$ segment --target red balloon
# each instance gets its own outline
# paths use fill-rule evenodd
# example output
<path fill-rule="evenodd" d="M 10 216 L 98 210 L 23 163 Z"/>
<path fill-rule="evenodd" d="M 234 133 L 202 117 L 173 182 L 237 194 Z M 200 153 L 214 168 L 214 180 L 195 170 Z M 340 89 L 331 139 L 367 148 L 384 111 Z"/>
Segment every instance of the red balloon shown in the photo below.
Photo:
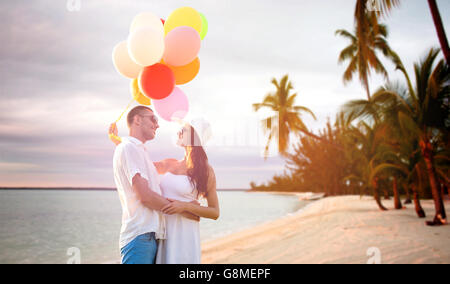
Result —
<path fill-rule="evenodd" d="M 164 25 L 165 24 L 165 20 L 161 18 L 162 24 Z"/>
<path fill-rule="evenodd" d="M 170 68 L 163 64 L 158 63 L 151 66 L 145 67 L 141 72 L 138 79 L 139 87 L 143 94 L 152 99 L 159 100 L 163 99 L 169 96 L 173 91 L 175 87 L 175 77 L 173 72 Z"/>

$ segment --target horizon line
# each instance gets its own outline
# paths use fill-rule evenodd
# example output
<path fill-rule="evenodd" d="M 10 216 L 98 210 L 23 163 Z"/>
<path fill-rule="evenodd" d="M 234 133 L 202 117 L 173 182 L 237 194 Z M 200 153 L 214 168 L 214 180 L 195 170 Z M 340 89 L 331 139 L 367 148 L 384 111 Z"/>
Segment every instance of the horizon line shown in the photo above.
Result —
<path fill-rule="evenodd" d="M 39 187 L 21 186 L 13 187 L 9 186 L 5 187 L 0 186 L 0 190 L 89 190 L 96 191 L 94 190 L 111 191 L 117 191 L 116 187 L 54 187 L 56 186 L 48 187 Z M 248 191 L 251 189 L 237 188 L 233 188 L 229 189 L 217 189 L 217 191 Z"/>

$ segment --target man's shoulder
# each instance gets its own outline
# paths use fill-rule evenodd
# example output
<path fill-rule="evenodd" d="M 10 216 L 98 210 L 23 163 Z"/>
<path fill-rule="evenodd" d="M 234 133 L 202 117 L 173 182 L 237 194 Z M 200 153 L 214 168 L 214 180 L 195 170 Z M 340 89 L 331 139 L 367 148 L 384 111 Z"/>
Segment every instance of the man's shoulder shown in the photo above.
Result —
<path fill-rule="evenodd" d="M 132 151 L 137 149 L 137 145 L 136 145 L 127 139 L 125 138 L 123 138 L 121 143 L 116 147 L 115 151 L 115 155 L 121 155 L 125 152 L 127 152 Z"/>

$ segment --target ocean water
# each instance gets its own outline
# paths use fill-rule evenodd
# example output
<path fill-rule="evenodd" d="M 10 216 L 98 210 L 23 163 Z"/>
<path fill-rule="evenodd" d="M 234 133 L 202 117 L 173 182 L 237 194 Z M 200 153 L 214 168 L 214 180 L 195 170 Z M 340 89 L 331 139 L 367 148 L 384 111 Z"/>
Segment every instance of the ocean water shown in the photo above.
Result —
<path fill-rule="evenodd" d="M 71 248 L 79 249 L 81 263 L 100 263 L 117 262 L 120 258 L 118 240 L 121 223 L 121 208 L 117 193 L 113 191 L 85 191 L 49 190 L 0 190 L 0 264 L 7 263 L 67 263 L 72 255 Z M 228 192 L 218 192 L 221 209 L 221 215 L 218 221 L 205 219 L 201 221 L 201 234 L 202 242 L 214 239 L 256 225 L 267 222 L 296 211 L 305 206 L 307 202 L 298 200 L 296 196 L 270 194 L 266 193 Z"/>

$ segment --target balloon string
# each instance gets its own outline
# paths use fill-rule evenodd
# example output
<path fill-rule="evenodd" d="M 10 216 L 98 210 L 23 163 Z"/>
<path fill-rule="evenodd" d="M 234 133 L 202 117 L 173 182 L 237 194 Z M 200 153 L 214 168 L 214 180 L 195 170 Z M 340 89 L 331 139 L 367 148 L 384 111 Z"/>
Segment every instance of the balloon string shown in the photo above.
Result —
<path fill-rule="evenodd" d="M 115 122 L 116 123 L 121 120 L 121 119 L 125 113 L 129 108 L 133 102 L 134 101 L 134 97 L 127 106 L 125 110 L 123 111 L 119 117 Z"/>

